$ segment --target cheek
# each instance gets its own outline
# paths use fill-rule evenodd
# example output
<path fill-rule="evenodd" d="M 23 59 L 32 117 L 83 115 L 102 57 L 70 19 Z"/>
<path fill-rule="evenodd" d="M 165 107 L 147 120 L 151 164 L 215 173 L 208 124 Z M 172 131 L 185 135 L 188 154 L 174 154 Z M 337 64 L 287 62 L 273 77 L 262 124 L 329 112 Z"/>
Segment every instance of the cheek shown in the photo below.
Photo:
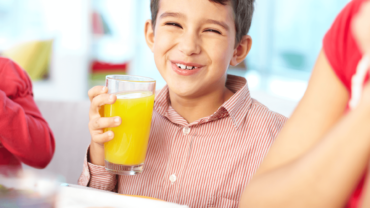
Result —
<path fill-rule="evenodd" d="M 229 45 L 224 43 L 221 43 L 217 44 L 211 44 L 208 50 L 208 52 L 209 56 L 212 61 L 212 64 L 214 67 L 226 69 L 226 68 L 229 64 L 230 61 L 232 57 L 233 52 L 233 48 L 229 47 Z"/>
<path fill-rule="evenodd" d="M 175 44 L 175 39 L 174 35 L 169 34 L 169 33 L 158 31 L 157 35 L 156 33 L 153 49 L 153 50 L 155 61 L 159 70 L 161 70 L 166 62 L 166 56 L 169 50 L 171 50 Z"/>
<path fill-rule="evenodd" d="M 173 34 L 165 31 L 158 30 L 156 34 L 154 44 L 154 48 L 156 52 L 164 52 L 170 49 L 173 44 L 175 40 L 175 38 Z"/>
<path fill-rule="evenodd" d="M 165 56 L 167 49 L 169 46 L 170 41 L 161 34 L 157 33 L 155 39 L 153 47 L 153 50 L 155 62 L 157 66 L 158 70 L 160 70 L 162 69 L 164 64 L 165 64 L 163 57 Z"/>

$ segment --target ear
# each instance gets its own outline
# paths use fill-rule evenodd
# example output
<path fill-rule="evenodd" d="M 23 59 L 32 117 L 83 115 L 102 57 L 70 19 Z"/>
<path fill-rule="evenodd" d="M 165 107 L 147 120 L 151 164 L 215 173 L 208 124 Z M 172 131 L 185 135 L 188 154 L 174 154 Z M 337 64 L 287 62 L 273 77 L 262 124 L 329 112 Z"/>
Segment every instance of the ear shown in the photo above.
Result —
<path fill-rule="evenodd" d="M 147 20 L 145 23 L 145 32 L 144 30 L 146 42 L 148 46 L 151 50 L 153 53 L 154 39 L 154 29 L 152 25 L 152 21 L 151 20 Z"/>
<path fill-rule="evenodd" d="M 251 48 L 252 44 L 252 40 L 251 36 L 247 35 L 246 35 L 244 36 L 243 36 L 240 42 L 236 48 L 234 50 L 233 56 L 230 62 L 230 65 L 235 66 L 242 62 L 245 59 L 249 52 Z"/>

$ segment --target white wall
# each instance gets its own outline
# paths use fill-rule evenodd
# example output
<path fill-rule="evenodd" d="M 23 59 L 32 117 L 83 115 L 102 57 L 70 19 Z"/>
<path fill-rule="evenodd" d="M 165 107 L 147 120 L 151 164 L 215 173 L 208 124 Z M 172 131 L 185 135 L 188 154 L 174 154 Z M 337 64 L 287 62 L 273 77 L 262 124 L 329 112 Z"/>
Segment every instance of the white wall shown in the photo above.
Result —
<path fill-rule="evenodd" d="M 82 100 L 87 98 L 88 78 L 88 73 L 90 60 L 91 28 L 90 18 L 91 4 L 90 0 L 42 0 L 43 11 L 45 12 L 45 25 L 51 36 L 55 38 L 55 42 L 50 69 L 50 79 L 46 81 L 34 82 L 34 94 L 36 99 L 51 100 Z"/>

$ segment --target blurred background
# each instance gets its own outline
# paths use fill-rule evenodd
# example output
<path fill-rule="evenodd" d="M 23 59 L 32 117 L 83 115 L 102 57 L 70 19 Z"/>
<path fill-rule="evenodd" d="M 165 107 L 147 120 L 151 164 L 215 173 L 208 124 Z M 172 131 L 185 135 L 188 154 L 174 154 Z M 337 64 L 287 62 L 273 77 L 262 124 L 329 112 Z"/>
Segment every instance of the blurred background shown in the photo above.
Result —
<path fill-rule="evenodd" d="M 157 71 L 151 53 L 144 42 L 143 28 L 145 20 L 150 18 L 150 0 L 0 0 L 0 53 L 15 60 L 27 70 L 33 79 L 35 98 L 45 100 L 82 100 L 87 98 L 87 90 L 94 85 L 103 84 L 105 75 L 111 73 L 124 73 L 154 77 L 158 82 L 158 89 L 164 86 L 165 82 Z M 255 13 L 250 34 L 254 40 L 252 49 L 244 64 L 235 69 L 230 69 L 228 73 L 244 76 L 248 79 L 250 89 L 256 97 L 266 101 L 270 108 L 275 109 L 266 99 L 270 96 L 293 102 L 297 102 L 302 96 L 306 88 L 309 77 L 322 43 L 322 38 L 337 14 L 349 0 L 278 0 L 257 0 Z M 283 114 L 288 115 L 290 111 L 281 110 Z"/>
<path fill-rule="evenodd" d="M 56 156 L 51 165 L 67 176 L 67 182 L 76 181 L 81 169 L 83 158 L 90 140 L 89 133 L 87 128 L 89 104 L 87 94 L 88 89 L 95 85 L 103 85 L 105 74 L 127 74 L 147 76 L 157 80 L 157 90 L 166 85 L 156 68 L 151 51 L 147 48 L 144 38 L 144 22 L 150 18 L 150 0 L 0 0 L 0 54 L 11 58 L 27 70 L 33 80 L 34 96 L 43 114 L 48 121 L 57 139 L 57 149 Z M 322 39 L 336 16 L 350 0 L 256 0 L 256 7 L 250 34 L 253 39 L 252 49 L 245 62 L 234 68 L 229 68 L 229 73 L 246 77 L 252 96 L 272 109 L 288 117 L 305 92 L 310 74 L 322 44 Z M 71 162 L 62 152 L 61 147 L 77 153 L 71 155 L 79 159 L 74 167 L 70 166 L 68 171 L 61 163 Z M 73 139 L 74 143 L 58 143 L 62 138 Z M 73 122 L 81 126 L 74 126 Z"/>

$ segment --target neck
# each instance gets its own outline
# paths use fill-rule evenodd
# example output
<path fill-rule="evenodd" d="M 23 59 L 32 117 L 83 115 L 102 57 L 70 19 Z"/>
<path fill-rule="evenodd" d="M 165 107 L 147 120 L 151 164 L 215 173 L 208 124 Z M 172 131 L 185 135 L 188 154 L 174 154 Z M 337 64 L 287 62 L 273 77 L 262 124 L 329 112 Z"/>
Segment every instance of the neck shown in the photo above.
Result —
<path fill-rule="evenodd" d="M 232 92 L 224 86 L 219 89 L 199 96 L 191 97 L 183 97 L 176 94 L 169 90 L 170 96 L 171 104 L 175 111 L 185 119 L 189 124 L 204 117 L 210 116 L 226 101 L 235 93 Z"/>

